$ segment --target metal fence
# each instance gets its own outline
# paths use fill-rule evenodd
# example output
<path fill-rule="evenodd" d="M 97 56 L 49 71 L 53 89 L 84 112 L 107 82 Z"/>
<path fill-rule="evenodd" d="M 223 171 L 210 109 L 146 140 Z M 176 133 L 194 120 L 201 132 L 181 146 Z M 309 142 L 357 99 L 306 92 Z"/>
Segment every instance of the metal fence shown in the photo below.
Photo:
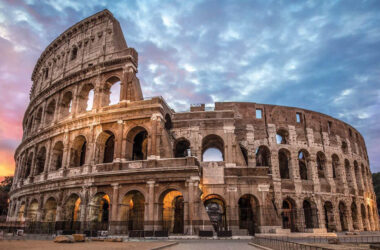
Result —
<path fill-rule="evenodd" d="M 273 249 L 278 250 L 307 250 L 330 250 L 330 248 L 327 248 L 309 245 L 308 244 L 300 243 L 289 241 L 273 238 L 256 237 L 253 239 L 253 243 Z"/>

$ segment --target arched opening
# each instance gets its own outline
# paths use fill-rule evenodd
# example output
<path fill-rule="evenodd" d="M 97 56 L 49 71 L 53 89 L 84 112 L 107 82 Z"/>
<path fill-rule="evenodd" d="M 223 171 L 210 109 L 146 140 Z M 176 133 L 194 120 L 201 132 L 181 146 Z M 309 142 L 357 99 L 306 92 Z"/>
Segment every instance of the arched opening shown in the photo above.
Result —
<path fill-rule="evenodd" d="M 63 152 L 64 146 L 62 142 L 63 141 L 57 141 L 54 146 L 52 151 L 51 168 L 53 170 L 57 170 L 61 168 L 62 166 Z"/>
<path fill-rule="evenodd" d="M 226 206 L 223 198 L 218 195 L 208 195 L 204 200 L 204 205 L 206 209 L 206 211 L 213 226 L 215 231 L 219 232 L 220 231 L 227 231 L 228 227 L 227 227 Z"/>
<path fill-rule="evenodd" d="M 362 175 L 363 183 L 363 188 L 365 191 L 368 187 L 367 178 L 364 165 L 362 163 L 361 166 Z"/>
<path fill-rule="evenodd" d="M 25 220 L 25 202 L 22 202 L 22 203 L 19 209 L 17 217 L 17 221 L 22 222 L 26 221 Z"/>
<path fill-rule="evenodd" d="M 353 190 L 354 186 L 353 179 L 351 173 L 351 168 L 350 163 L 346 158 L 345 160 L 345 172 L 348 186 L 350 187 L 351 191 Z"/>
<path fill-rule="evenodd" d="M 332 157 L 332 174 L 334 179 L 337 178 L 337 171 L 339 167 L 339 157 L 335 154 L 333 154 Z"/>
<path fill-rule="evenodd" d="M 321 152 L 320 151 L 317 153 L 316 160 L 317 164 L 318 176 L 320 179 L 325 178 L 325 167 L 326 159 L 325 155 Z"/>
<path fill-rule="evenodd" d="M 184 199 L 182 193 L 176 190 L 168 190 L 161 194 L 160 199 L 160 204 L 162 207 L 162 214 L 161 212 L 163 230 L 169 233 L 178 234 L 184 234 Z"/>
<path fill-rule="evenodd" d="M 56 218 L 57 203 L 55 199 L 52 197 L 50 197 L 46 202 L 44 208 L 44 217 L 43 221 L 46 222 L 55 222 Z"/>
<path fill-rule="evenodd" d="M 26 163 L 24 178 L 25 178 L 29 177 L 31 173 L 31 169 L 33 160 L 33 152 L 31 152 L 28 157 Z"/>
<path fill-rule="evenodd" d="M 147 159 L 148 151 L 148 132 L 142 127 L 137 126 L 139 127 L 135 127 L 128 133 L 127 138 L 127 158 L 130 160 L 145 160 Z"/>
<path fill-rule="evenodd" d="M 46 157 L 46 149 L 47 148 L 43 147 L 39 149 L 36 160 L 36 167 L 35 174 L 38 175 L 42 173 L 43 173 L 45 165 Z"/>
<path fill-rule="evenodd" d="M 244 146 L 240 145 L 240 149 L 242 153 L 244 160 L 245 166 L 248 166 L 248 152 L 246 148 Z"/>
<path fill-rule="evenodd" d="M 343 153 L 346 154 L 348 153 L 348 147 L 347 142 L 343 141 L 342 140 L 341 148 Z"/>
<path fill-rule="evenodd" d="M 283 229 L 290 229 L 292 233 L 296 231 L 296 208 L 295 203 L 292 199 L 288 198 L 284 200 L 283 199 L 282 207 L 282 211 L 281 215 L 282 219 L 282 225 Z"/>
<path fill-rule="evenodd" d="M 37 200 L 33 200 L 30 204 L 28 208 L 28 216 L 27 216 L 29 221 L 32 222 L 36 222 L 37 220 L 38 205 L 38 201 Z"/>
<path fill-rule="evenodd" d="M 64 207 L 64 220 L 69 222 L 65 224 L 65 228 L 68 230 L 75 230 L 80 228 L 80 210 L 81 200 L 77 194 L 71 194 L 67 200 Z"/>
<path fill-rule="evenodd" d="M 314 228 L 318 228 L 318 212 L 315 204 L 307 200 L 304 200 L 303 203 L 303 208 L 305 223 L 306 228 L 309 229 Z"/>
<path fill-rule="evenodd" d="M 77 58 L 78 48 L 77 47 L 73 47 L 72 52 L 71 50 L 71 55 L 70 60 L 75 60 Z"/>
<path fill-rule="evenodd" d="M 168 132 L 171 128 L 172 130 L 172 123 L 171 118 L 169 114 L 166 114 L 165 117 L 165 128 Z"/>
<path fill-rule="evenodd" d="M 364 231 L 368 231 L 368 226 L 367 221 L 366 210 L 364 204 L 361 204 L 361 212 L 363 227 Z"/>
<path fill-rule="evenodd" d="M 330 232 L 336 231 L 336 227 L 334 217 L 333 206 L 331 202 L 330 201 L 326 201 L 324 205 L 324 210 L 325 222 L 325 226 L 327 231 Z"/>
<path fill-rule="evenodd" d="M 308 156 L 309 156 L 307 151 L 303 150 L 300 150 L 298 154 L 298 160 L 299 170 L 300 178 L 303 180 L 307 180 L 312 178 L 309 178 L 310 173 L 308 171 Z"/>
<path fill-rule="evenodd" d="M 363 184 L 360 178 L 360 172 L 358 164 L 356 160 L 354 162 L 354 169 L 356 182 L 359 190 L 363 190 Z"/>
<path fill-rule="evenodd" d="M 72 101 L 73 97 L 72 92 L 68 91 L 63 96 L 61 103 L 60 113 L 60 117 L 63 118 L 70 114 L 72 110 Z"/>
<path fill-rule="evenodd" d="M 261 145 L 256 151 L 256 165 L 257 167 L 266 166 L 270 166 L 270 152 L 269 147 Z"/>
<path fill-rule="evenodd" d="M 89 212 L 88 216 L 90 222 L 95 222 L 105 225 L 100 227 L 102 228 L 107 228 L 109 217 L 110 199 L 108 195 L 102 192 L 101 193 L 97 193 L 91 200 L 89 204 Z"/>
<path fill-rule="evenodd" d="M 27 128 L 28 132 L 31 132 L 32 130 L 34 117 L 33 116 L 29 119 L 28 123 L 28 127 Z"/>
<path fill-rule="evenodd" d="M 354 230 L 359 230 L 358 212 L 358 211 L 357 207 L 355 203 L 356 202 L 352 202 L 351 207 L 351 213 L 353 225 Z"/>
<path fill-rule="evenodd" d="M 115 139 L 115 138 L 114 134 L 110 131 L 107 130 L 100 133 L 97 139 L 96 146 L 96 162 L 99 163 L 112 163 L 114 159 Z"/>
<path fill-rule="evenodd" d="M 279 129 L 276 134 L 276 140 L 277 144 L 288 144 L 289 142 L 289 134 L 287 130 L 285 129 Z"/>
<path fill-rule="evenodd" d="M 109 78 L 104 85 L 103 93 L 102 98 L 102 106 L 114 105 L 119 103 L 120 101 L 121 87 L 121 83 L 119 78 L 114 76 L 110 78 Z"/>
<path fill-rule="evenodd" d="M 220 136 L 212 134 L 203 138 L 202 143 L 202 161 L 224 161 L 224 142 L 223 140 Z"/>
<path fill-rule="evenodd" d="M 174 153 L 175 158 L 179 158 L 184 157 L 191 156 L 190 147 L 190 142 L 186 139 L 182 138 L 180 139 L 179 139 L 175 142 Z"/>
<path fill-rule="evenodd" d="M 75 138 L 72 146 L 70 152 L 70 167 L 77 167 L 82 166 L 85 164 L 86 156 L 87 142 L 85 137 L 81 135 Z"/>
<path fill-rule="evenodd" d="M 279 164 L 280 176 L 281 179 L 290 179 L 289 169 L 289 165 L 290 155 L 289 151 L 288 151 L 284 149 L 280 149 L 278 155 Z"/>
<path fill-rule="evenodd" d="M 42 108 L 39 108 L 35 117 L 35 124 L 34 129 L 37 130 L 38 130 L 39 126 L 40 127 L 42 120 Z"/>
<path fill-rule="evenodd" d="M 259 214 L 259 204 L 257 198 L 252 195 L 250 195 L 246 194 L 241 197 L 238 202 L 239 208 L 239 228 L 242 229 L 247 229 L 250 235 L 254 235 L 258 231 L 258 227 L 259 221 L 258 222 Z"/>
<path fill-rule="evenodd" d="M 47 125 L 51 124 L 54 119 L 54 115 L 56 106 L 56 101 L 53 99 L 48 105 L 45 112 L 45 124 Z"/>
<path fill-rule="evenodd" d="M 94 88 L 93 84 L 92 84 L 88 83 L 90 84 L 85 84 L 82 88 L 78 96 L 78 111 L 79 113 L 92 110 L 93 104 L 94 92 Z"/>
<path fill-rule="evenodd" d="M 348 231 L 347 214 L 347 209 L 346 205 L 342 202 L 340 202 L 339 205 L 339 214 L 341 226 L 341 231 Z"/>
<path fill-rule="evenodd" d="M 123 197 L 122 202 L 121 211 L 121 221 L 125 221 L 127 223 L 127 227 L 129 231 L 140 230 L 144 230 L 144 221 L 145 203 L 145 199 L 142 193 L 138 191 L 134 190 L 129 192 Z"/>

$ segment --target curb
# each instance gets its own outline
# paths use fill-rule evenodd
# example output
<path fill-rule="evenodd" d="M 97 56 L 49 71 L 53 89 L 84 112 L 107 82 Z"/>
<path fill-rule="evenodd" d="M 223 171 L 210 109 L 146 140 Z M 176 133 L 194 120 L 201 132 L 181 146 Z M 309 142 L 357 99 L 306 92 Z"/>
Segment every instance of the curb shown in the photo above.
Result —
<path fill-rule="evenodd" d="M 158 250 L 173 246 L 179 244 L 178 242 L 172 242 L 170 243 L 169 243 L 165 245 L 153 248 L 150 250 Z"/>
<path fill-rule="evenodd" d="M 253 243 L 249 242 L 251 243 L 247 243 L 250 245 L 264 250 L 272 250 L 274 249 L 266 247 Z"/>

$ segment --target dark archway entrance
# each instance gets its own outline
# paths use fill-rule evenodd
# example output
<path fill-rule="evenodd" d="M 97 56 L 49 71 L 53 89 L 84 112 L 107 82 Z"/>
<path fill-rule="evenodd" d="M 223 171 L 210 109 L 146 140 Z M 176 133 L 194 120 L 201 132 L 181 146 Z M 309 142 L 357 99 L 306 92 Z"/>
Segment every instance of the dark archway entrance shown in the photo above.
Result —
<path fill-rule="evenodd" d="M 293 232 L 297 231 L 296 230 L 296 223 L 295 225 L 296 219 L 296 211 L 295 202 L 289 198 L 287 199 L 285 199 L 282 204 L 282 227 L 285 229 L 289 229 Z"/>
<path fill-rule="evenodd" d="M 334 219 L 333 206 L 331 202 L 327 201 L 326 203 L 325 201 L 324 207 L 325 225 L 326 228 L 328 232 L 331 232 L 336 231 L 336 227 Z"/>
<path fill-rule="evenodd" d="M 134 191 L 130 191 L 123 197 L 122 204 L 122 212 L 121 210 L 122 221 L 126 221 L 128 230 L 131 231 L 140 230 L 144 230 L 144 223 L 145 203 L 145 199 L 142 193 L 136 190 L 132 190 Z"/>
<path fill-rule="evenodd" d="M 247 229 L 250 235 L 254 235 L 257 231 L 258 225 L 258 204 L 257 200 L 254 196 L 250 195 L 246 194 L 248 195 L 244 195 L 240 198 L 238 202 L 239 208 L 239 228 L 242 229 Z"/>
<path fill-rule="evenodd" d="M 182 193 L 176 190 L 168 190 L 161 195 L 162 213 L 162 222 L 163 230 L 173 234 L 184 234 L 184 199 Z"/>
<path fill-rule="evenodd" d="M 340 202 L 339 205 L 339 214 L 341 226 L 341 231 L 348 231 L 347 216 L 347 210 L 346 205 L 342 202 Z"/>
<path fill-rule="evenodd" d="M 227 226 L 226 209 L 224 200 L 219 196 L 217 195 L 210 195 L 205 198 L 204 204 L 209 217 L 215 231 L 227 231 Z"/>

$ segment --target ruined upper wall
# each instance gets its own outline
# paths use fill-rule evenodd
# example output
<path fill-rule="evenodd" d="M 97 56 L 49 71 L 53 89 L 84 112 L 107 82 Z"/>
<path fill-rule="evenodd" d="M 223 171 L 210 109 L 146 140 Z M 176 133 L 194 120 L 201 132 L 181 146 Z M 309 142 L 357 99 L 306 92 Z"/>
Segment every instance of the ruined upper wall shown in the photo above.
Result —
<path fill-rule="evenodd" d="M 32 75 L 33 84 L 30 97 L 32 99 L 42 91 L 64 77 L 102 62 L 131 54 L 134 56 L 137 64 L 137 53 L 131 53 L 135 50 L 128 48 L 119 23 L 108 10 L 103 10 L 79 22 L 66 30 L 47 47 L 41 55 L 37 62 Z"/>

